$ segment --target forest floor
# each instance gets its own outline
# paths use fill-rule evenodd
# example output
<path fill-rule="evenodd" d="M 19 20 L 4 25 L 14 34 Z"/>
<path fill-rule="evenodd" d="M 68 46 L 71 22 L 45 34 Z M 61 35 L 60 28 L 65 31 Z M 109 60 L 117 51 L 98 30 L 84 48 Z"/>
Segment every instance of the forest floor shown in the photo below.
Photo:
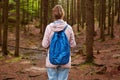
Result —
<path fill-rule="evenodd" d="M 106 40 L 103 42 L 102 43 L 99 39 L 99 31 L 97 28 L 97 34 L 95 38 L 94 45 L 94 62 L 99 65 L 89 64 L 82 64 L 85 60 L 86 57 L 84 53 L 85 49 L 84 48 L 84 42 L 85 40 L 84 31 L 82 31 L 79 33 L 75 33 L 76 37 L 76 40 L 77 44 L 76 48 L 72 49 L 72 68 L 70 69 L 69 78 L 68 80 L 120 80 L 120 26 L 116 25 L 114 28 L 115 37 L 112 39 L 108 36 L 106 34 Z M 4 57 L 0 56 L 0 80 L 47 80 L 47 75 L 45 65 L 46 50 L 45 49 L 41 47 L 41 41 L 42 39 L 40 35 L 39 37 L 39 29 L 35 28 L 32 26 L 30 29 L 29 34 L 26 34 L 26 35 L 22 32 L 21 31 L 20 42 L 20 57 L 17 58 L 13 57 L 14 52 L 15 40 L 15 33 L 10 31 L 9 34 L 8 42 L 9 44 L 9 56 Z M 75 30 L 73 26 L 74 32 L 76 32 L 76 28 Z"/>

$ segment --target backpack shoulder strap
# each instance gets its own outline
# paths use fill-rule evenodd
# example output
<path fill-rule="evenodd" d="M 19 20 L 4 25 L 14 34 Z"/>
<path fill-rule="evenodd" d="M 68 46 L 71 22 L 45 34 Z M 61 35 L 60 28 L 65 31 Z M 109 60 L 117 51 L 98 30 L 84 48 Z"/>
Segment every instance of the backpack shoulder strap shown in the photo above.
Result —
<path fill-rule="evenodd" d="M 63 30 L 64 32 L 68 26 L 68 23 Z"/>

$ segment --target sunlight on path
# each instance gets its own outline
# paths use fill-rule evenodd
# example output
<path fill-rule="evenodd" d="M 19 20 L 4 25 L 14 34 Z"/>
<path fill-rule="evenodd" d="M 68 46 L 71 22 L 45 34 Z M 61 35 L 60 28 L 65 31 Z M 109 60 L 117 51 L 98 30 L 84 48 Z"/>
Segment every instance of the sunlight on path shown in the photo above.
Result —
<path fill-rule="evenodd" d="M 33 66 L 27 69 L 25 69 L 25 71 L 29 71 L 37 73 L 40 72 L 46 72 L 46 68 L 42 68 Z"/>
<path fill-rule="evenodd" d="M 32 62 L 28 61 L 22 61 L 21 64 L 30 64 Z"/>

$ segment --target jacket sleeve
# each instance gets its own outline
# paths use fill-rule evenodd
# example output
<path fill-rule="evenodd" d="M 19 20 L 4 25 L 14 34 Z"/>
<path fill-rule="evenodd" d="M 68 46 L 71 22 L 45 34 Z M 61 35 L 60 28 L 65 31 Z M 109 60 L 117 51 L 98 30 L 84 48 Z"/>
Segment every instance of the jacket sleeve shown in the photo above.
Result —
<path fill-rule="evenodd" d="M 45 31 L 44 36 L 42 41 L 42 45 L 44 48 L 48 48 L 50 44 L 49 35 L 50 32 L 48 28 L 50 26 L 47 26 Z"/>
<path fill-rule="evenodd" d="M 72 28 L 71 28 L 70 41 L 70 47 L 75 47 L 76 45 L 76 43 L 74 33 Z"/>

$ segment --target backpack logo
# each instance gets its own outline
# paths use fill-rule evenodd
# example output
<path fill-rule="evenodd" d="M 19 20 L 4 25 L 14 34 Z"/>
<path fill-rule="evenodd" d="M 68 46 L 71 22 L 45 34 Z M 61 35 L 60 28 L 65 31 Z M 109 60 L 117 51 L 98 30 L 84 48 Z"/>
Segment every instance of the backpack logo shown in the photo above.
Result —
<path fill-rule="evenodd" d="M 53 36 L 50 43 L 49 57 L 50 63 L 54 64 L 55 65 L 63 65 L 68 63 L 69 62 L 70 52 L 70 45 L 67 37 L 65 33 L 65 31 L 68 25 L 63 29 L 63 30 L 58 32 L 54 32 Z"/>

